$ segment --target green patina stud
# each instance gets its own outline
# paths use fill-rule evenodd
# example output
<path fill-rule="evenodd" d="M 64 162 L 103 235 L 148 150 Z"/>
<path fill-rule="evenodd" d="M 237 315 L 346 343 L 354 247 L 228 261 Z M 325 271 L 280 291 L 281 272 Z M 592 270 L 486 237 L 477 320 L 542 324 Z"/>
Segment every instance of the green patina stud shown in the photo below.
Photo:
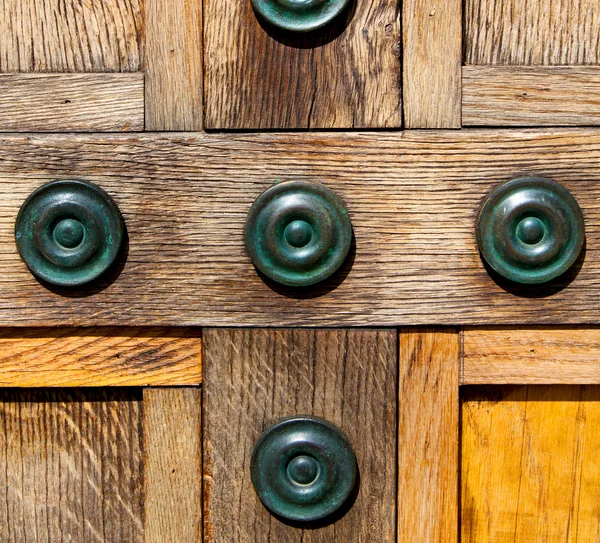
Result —
<path fill-rule="evenodd" d="M 257 198 L 250 210 L 246 222 L 245 241 L 248 252 L 255 266 L 264 274 L 279 283 L 291 286 L 308 286 L 319 282 L 331 276 L 344 261 L 350 248 L 352 237 L 352 226 L 343 202 L 331 191 L 319 183 L 303 181 L 289 181 L 276 184 Z"/>
<path fill-rule="evenodd" d="M 526 284 L 537 284 L 551 281 L 566 272 L 579 256 L 585 239 L 584 222 L 581 210 L 575 199 L 562 185 L 542 177 L 526 177 L 513 180 L 495 189 L 487 198 L 480 211 L 477 226 L 477 237 L 479 248 L 484 259 L 497 273 L 514 282 Z"/>
<path fill-rule="evenodd" d="M 252 0 L 252 6 L 259 15 L 268 22 L 278 28 L 294 32 L 309 32 L 325 26 L 338 16 L 353 0 Z"/>
<path fill-rule="evenodd" d="M 335 426 L 319 418 L 310 416 L 298 416 L 284 419 L 269 428 L 259 439 L 255 446 L 251 461 L 251 476 L 254 487 L 262 503 L 273 513 L 288 520 L 308 522 L 325 518 L 333 514 L 348 500 L 355 486 L 357 471 L 356 457 L 348 440 Z"/>
<path fill-rule="evenodd" d="M 30 271 L 38 278 L 51 284 L 61 286 L 75 286 L 87 283 L 97 278 L 111 266 L 117 257 L 124 237 L 124 224 L 117 206 L 107 193 L 91 183 L 73 180 L 59 180 L 47 184 L 37 189 L 25 200 L 18 214 L 15 225 L 15 236 L 18 252 Z"/>

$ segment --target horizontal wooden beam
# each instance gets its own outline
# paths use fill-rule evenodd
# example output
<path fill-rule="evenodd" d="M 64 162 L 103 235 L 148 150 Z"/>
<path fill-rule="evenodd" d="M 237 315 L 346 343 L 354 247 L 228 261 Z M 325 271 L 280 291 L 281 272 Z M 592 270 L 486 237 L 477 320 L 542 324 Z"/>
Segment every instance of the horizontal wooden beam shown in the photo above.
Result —
<path fill-rule="evenodd" d="M 583 384 L 600 384 L 600 328 L 581 327 L 553 328 L 536 327 L 527 329 L 511 328 L 466 328 L 463 333 L 463 364 L 461 380 L 463 384 Z"/>
<path fill-rule="evenodd" d="M 408 131 L 404 133 L 304 133 L 45 135 L 0 135 L 0 326 L 350 326 L 596 324 L 600 318 L 600 129 L 542 130 Z M 73 177 L 97 183 L 113 196 L 125 218 L 129 240 L 122 259 L 110 273 L 85 289 L 50 289 L 35 280 L 19 257 L 14 242 L 14 220 L 23 201 L 36 188 L 49 180 Z M 481 202 L 493 188 L 517 176 L 542 174 L 566 186 L 578 200 L 585 216 L 586 246 L 579 260 L 563 278 L 542 286 L 517 286 L 490 276 L 483 265 L 476 243 L 475 226 Z M 346 263 L 329 281 L 307 288 L 285 288 L 263 279 L 254 269 L 244 246 L 244 225 L 252 202 L 276 181 L 295 179 L 321 181 L 344 200 L 354 227 L 354 243 Z"/>
<path fill-rule="evenodd" d="M 21 132 L 107 132 L 140 131 L 144 129 L 144 75 L 140 73 L 120 73 L 82 74 L 66 73 L 64 74 L 0 74 L 0 131 Z"/>
<path fill-rule="evenodd" d="M 600 125 L 600 70 L 598 66 L 568 66 L 564 67 L 548 66 L 525 67 L 495 66 L 464 66 L 463 70 L 462 113 L 463 126 L 563 126 Z"/>
<path fill-rule="evenodd" d="M 79 387 L 165 385 L 199 385 L 202 379 L 200 331 L 191 329 L 135 329 L 131 328 L 29 329 L 0 328 L 0 387 Z"/>

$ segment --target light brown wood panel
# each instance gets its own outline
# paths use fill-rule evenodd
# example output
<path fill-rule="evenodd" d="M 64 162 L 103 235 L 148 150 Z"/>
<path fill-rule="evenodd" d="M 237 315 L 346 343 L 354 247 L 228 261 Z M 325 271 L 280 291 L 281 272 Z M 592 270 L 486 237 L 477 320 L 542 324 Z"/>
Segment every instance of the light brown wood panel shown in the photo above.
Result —
<path fill-rule="evenodd" d="M 398 543 L 426 542 L 431 543 L 457 543 L 459 534 L 458 524 L 459 464 L 459 335 L 457 330 L 441 329 L 402 329 L 400 333 L 399 354 L 399 427 L 398 438 L 399 460 L 398 511 Z"/>
<path fill-rule="evenodd" d="M 600 63 L 600 4 L 596 0 L 465 0 L 465 64 L 544 65 L 587 65 Z"/>
<path fill-rule="evenodd" d="M 145 543 L 201 543 L 202 536 L 201 412 L 201 390 L 197 388 L 150 388 L 143 391 L 144 479 L 144 491 Z"/>
<path fill-rule="evenodd" d="M 461 128 L 461 74 L 462 52 L 462 0 L 406 0 L 402 3 L 403 15 L 403 87 L 404 119 L 406 128 Z"/>
<path fill-rule="evenodd" d="M 532 328 L 466 328 L 463 333 L 463 364 L 461 380 L 463 384 L 600 384 L 600 329 L 593 327 L 577 327 L 557 328 L 536 327 Z"/>
<path fill-rule="evenodd" d="M 201 345 L 200 330 L 190 329 L 80 328 L 28 329 L 0 328 L 0 387 L 45 387 L 179 385 L 199 385 L 202 378 Z"/>
<path fill-rule="evenodd" d="M 438 132 L 281 134 L 2 135 L 0 145 L 0 326 L 190 325 L 333 326 L 369 325 L 568 324 L 598 323 L 600 311 L 600 221 L 600 131 L 549 129 L 514 131 L 472 130 Z M 21 203 L 34 188 L 51 179 L 76 177 L 98 183 L 114 197 L 124 215 L 129 237 L 127 260 L 91 287 L 72 290 L 47 288 L 36 282 L 18 256 L 14 243 L 14 221 Z M 529 174 L 545 175 L 566 186 L 578 200 L 585 216 L 587 243 L 580 259 L 562 279 L 536 287 L 511 285 L 488 275 L 475 244 L 475 222 L 482 201 L 492 188 L 515 177 Z M 255 271 L 245 250 L 243 231 L 248 210 L 256 197 L 276 180 L 305 179 L 323 181 L 345 201 L 354 227 L 355 242 L 348 261 L 332 279 L 308 289 L 286 288 L 264 281 Z"/>
<path fill-rule="evenodd" d="M 462 508 L 461 519 L 463 543 L 562 541 L 576 543 L 597 541 L 600 530 L 600 486 L 598 482 L 600 467 L 600 386 L 521 386 L 517 387 L 467 387 L 462 389 Z"/>
<path fill-rule="evenodd" d="M 143 43 L 143 22 L 141 0 L 110 0 L 94 1 L 72 0 L 4 0 L 0 4 L 0 72 L 137 72 L 142 65 Z"/>
<path fill-rule="evenodd" d="M 394 541 L 396 529 L 396 437 L 397 335 L 394 330 L 321 330 L 207 329 L 205 333 L 205 424 L 204 437 L 205 543 L 246 543 L 278 542 L 329 543 L 333 541 L 380 543 Z M 305 529 L 284 524 L 269 513 L 260 502 L 251 484 L 249 463 L 255 442 L 267 427 L 281 418 L 300 414 L 310 414 L 322 417 L 339 427 L 349 439 L 357 456 L 360 481 L 355 501 L 347 513 L 333 524 Z"/>
<path fill-rule="evenodd" d="M 202 130 L 202 1 L 176 0 L 145 0 L 145 26 L 146 126 L 146 130 L 174 130 L 179 131 Z"/>
<path fill-rule="evenodd" d="M 595 67 L 561 67 L 551 66 L 537 67 L 467 66 L 463 69 L 462 120 L 464 126 L 533 126 L 600 125 L 600 70 Z"/>
<path fill-rule="evenodd" d="M 258 20 L 249 0 L 204 0 L 205 91 L 205 124 L 206 128 L 246 129 L 377 128 L 401 126 L 400 22 L 396 0 L 362 0 L 354 3 L 350 11 L 331 26 L 305 35 L 292 34 L 264 28 Z"/>
<path fill-rule="evenodd" d="M 141 392 L 127 389 L 65 390 L 58 391 L 30 390 L 26 391 L 0 390 L 0 494 L 2 498 L 0 509 L 0 540 L 4 543 L 45 543 L 63 541 L 82 542 L 101 541 L 107 543 L 143 543 L 143 485 L 141 427 L 142 423 Z"/>
<path fill-rule="evenodd" d="M 25 132 L 81 132 L 140 131 L 144 129 L 144 75 L 139 74 L 0 74 L 0 131 Z"/>

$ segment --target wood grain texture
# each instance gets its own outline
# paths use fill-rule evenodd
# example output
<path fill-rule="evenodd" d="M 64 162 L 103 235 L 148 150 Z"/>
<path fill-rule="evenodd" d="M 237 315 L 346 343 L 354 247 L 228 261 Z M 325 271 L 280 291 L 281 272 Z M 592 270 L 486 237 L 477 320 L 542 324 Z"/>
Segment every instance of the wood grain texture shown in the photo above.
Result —
<path fill-rule="evenodd" d="M 578 327 L 556 328 L 536 327 L 534 328 L 466 328 L 463 333 L 463 364 L 461 380 L 462 384 L 600 384 L 600 329 L 593 327 Z"/>
<path fill-rule="evenodd" d="M 169 326 L 343 326 L 511 324 L 595 324 L 600 318 L 600 216 L 600 131 L 547 129 L 518 131 L 468 130 L 447 132 L 279 134 L 4 135 L 0 137 L 0 302 L 0 326 Z M 73 177 L 97 183 L 113 196 L 125 216 L 129 239 L 126 261 L 91 287 L 72 291 L 45 288 L 34 279 L 16 253 L 13 229 L 18 209 L 29 193 L 46 181 Z M 527 174 L 544 175 L 566 186 L 579 201 L 585 218 L 587 242 L 581 258 L 562 279 L 537 287 L 511 285 L 487 274 L 476 246 L 475 225 L 480 204 L 494 186 Z M 345 265 L 331 280 L 307 289 L 283 288 L 260 278 L 245 251 L 243 229 L 251 202 L 276 181 L 291 179 L 321 180 L 345 201 L 354 227 L 354 246 Z"/>
<path fill-rule="evenodd" d="M 600 71 L 595 67 L 557 67 L 553 66 L 535 67 L 467 66 L 463 68 L 462 121 L 464 126 L 537 126 L 600 125 Z"/>
<path fill-rule="evenodd" d="M 178 385 L 198 385 L 202 378 L 201 343 L 200 330 L 186 329 L 87 328 L 21 329 L 2 328 L 0 332 L 0 387 L 46 387 Z"/>
<path fill-rule="evenodd" d="M 202 58 L 202 2 L 186 0 L 145 0 L 145 36 L 146 40 L 145 57 L 146 92 L 146 129 L 154 131 L 186 131 L 202 129 Z"/>
<path fill-rule="evenodd" d="M 143 491 L 141 421 L 141 392 L 125 389 L 103 390 L 99 389 L 75 390 L 64 389 L 60 391 L 30 390 L 26 391 L 4 390 L 0 392 L 0 530 L 0 540 L 4 543 L 94 542 L 117 543 L 143 543 Z"/>
<path fill-rule="evenodd" d="M 0 72 L 137 72 L 142 65 L 143 45 L 143 20 L 140 0 L 108 0 L 96 1 L 74 0 L 3 0 L 0 4 Z"/>
<path fill-rule="evenodd" d="M 587 65 L 600 63 L 600 4 L 594 0 L 465 0 L 465 64 L 538 65 Z"/>
<path fill-rule="evenodd" d="M 459 335 L 457 330 L 443 329 L 401 329 L 399 348 L 399 427 L 398 438 L 399 456 L 398 517 L 398 542 L 458 543 L 459 445 Z"/>
<path fill-rule="evenodd" d="M 294 35 L 261 26 L 248 0 L 204 0 L 205 85 L 205 124 L 207 128 L 243 129 L 380 128 L 401 126 L 400 22 L 396 0 L 362 0 L 354 3 L 349 11 L 330 27 L 305 35 Z"/>
<path fill-rule="evenodd" d="M 145 543 L 171 543 L 186 542 L 193 543 L 202 541 L 202 481 L 201 448 L 201 390 L 197 388 L 151 388 L 144 390 L 143 399 L 144 471 L 144 483 Z M 228 509 L 224 502 L 221 507 Z"/>
<path fill-rule="evenodd" d="M 144 74 L 0 74 L 0 131 L 25 132 L 83 132 L 140 131 L 144 129 Z"/>
<path fill-rule="evenodd" d="M 380 543 L 394 541 L 396 529 L 396 421 L 397 335 L 394 330 L 321 330 L 207 329 L 205 333 L 205 416 L 204 437 L 205 543 L 261 543 L 265 542 L 329 543 L 333 541 Z M 360 481 L 355 501 L 347 513 L 333 524 L 304 529 L 282 523 L 266 510 L 255 493 L 250 478 L 250 457 L 255 443 L 265 429 L 280 418 L 299 414 L 313 414 L 324 418 L 339 427 L 349 439 L 357 456 Z"/>
<path fill-rule="evenodd" d="M 518 387 L 463 387 L 462 425 L 462 543 L 479 543 L 508 541 L 520 543 L 564 541 L 570 543 L 596 542 L 600 531 L 600 486 L 597 480 L 600 467 L 600 386 L 522 386 Z"/>
<path fill-rule="evenodd" d="M 403 87 L 404 119 L 406 128 L 461 128 L 461 75 L 462 53 L 462 0 L 406 0 L 402 3 L 403 9 Z"/>

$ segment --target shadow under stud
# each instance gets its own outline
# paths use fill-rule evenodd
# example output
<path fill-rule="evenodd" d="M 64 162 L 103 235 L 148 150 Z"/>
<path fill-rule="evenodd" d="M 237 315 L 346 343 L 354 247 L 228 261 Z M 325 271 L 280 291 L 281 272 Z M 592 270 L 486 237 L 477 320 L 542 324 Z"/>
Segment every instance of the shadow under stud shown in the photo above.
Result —
<path fill-rule="evenodd" d="M 353 0 L 252 0 L 252 5 L 256 13 L 263 19 L 277 28 L 293 32 L 309 32 L 325 26 L 335 19 Z"/>
<path fill-rule="evenodd" d="M 59 180 L 44 185 L 33 192 L 22 204 L 15 223 L 15 239 L 19 254 L 33 275 L 50 284 L 60 286 L 77 286 L 91 282 L 110 268 L 118 256 L 124 237 L 124 223 L 118 208 L 110 196 L 100 188 L 88 182 L 72 180 Z"/>
<path fill-rule="evenodd" d="M 297 416 L 284 419 L 267 429 L 256 443 L 251 460 L 251 478 L 258 496 L 267 509 L 286 520 L 308 522 L 326 518 L 338 511 L 349 499 L 356 483 L 357 469 L 356 457 L 348 440 L 335 426 L 320 418 L 309 416 Z"/>
<path fill-rule="evenodd" d="M 303 181 L 289 181 L 279 183 L 270 188 L 256 199 L 248 214 L 245 230 L 245 242 L 247 250 L 256 268 L 269 278 L 281 284 L 291 286 L 306 286 L 315 284 L 328 278 L 338 269 L 347 257 L 352 242 L 352 228 L 350 219 L 342 201 L 331 191 L 319 183 Z"/>
<path fill-rule="evenodd" d="M 577 259 L 582 249 L 585 237 L 584 218 L 578 203 L 568 190 L 556 182 L 540 177 L 526 177 L 513 180 L 496 188 L 486 199 L 479 213 L 477 225 L 477 240 L 481 254 L 490 267 L 506 279 L 523 284 L 539 284 L 553 280 L 567 271 Z"/>

